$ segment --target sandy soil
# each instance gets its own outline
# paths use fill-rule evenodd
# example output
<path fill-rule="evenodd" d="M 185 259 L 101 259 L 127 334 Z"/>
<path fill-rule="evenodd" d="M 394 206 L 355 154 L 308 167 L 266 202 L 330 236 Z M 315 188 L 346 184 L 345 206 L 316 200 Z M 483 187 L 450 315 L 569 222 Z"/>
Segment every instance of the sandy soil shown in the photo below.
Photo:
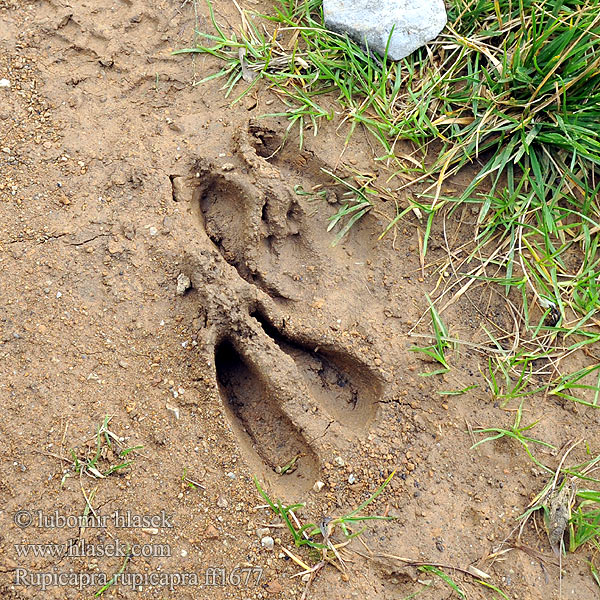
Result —
<path fill-rule="evenodd" d="M 434 366 L 407 349 L 418 342 L 407 335 L 426 311 L 425 294 L 435 289 L 439 276 L 435 269 L 420 271 L 417 218 L 411 216 L 395 234 L 376 241 L 393 211 L 383 201 L 334 249 L 326 227 L 342 193 L 320 169 L 380 171 L 367 140 L 358 133 L 340 161 L 345 132 L 329 122 L 301 153 L 293 139 L 275 154 L 288 122 L 258 117 L 280 105 L 270 92 L 260 91 L 232 108 L 215 81 L 199 86 L 191 85 L 217 68 L 212 59 L 170 55 L 172 50 L 193 44 L 195 28 L 210 31 L 205 5 L 179 1 L 99 0 L 88 2 L 0 0 L 0 77 L 10 80 L 10 88 L 0 88 L 0 395 L 3 411 L 0 441 L 0 594 L 2 598 L 90 598 L 124 564 L 124 556 L 23 556 L 23 543 L 88 544 L 100 549 L 133 543 L 153 556 L 133 556 L 123 573 L 164 575 L 163 583 L 117 584 L 103 594 L 115 598 L 300 598 L 306 584 L 291 576 L 300 570 L 282 551 L 282 545 L 309 560 L 263 507 L 252 479 L 256 475 L 273 497 L 308 504 L 297 515 L 312 522 L 351 510 L 365 500 L 394 469 L 397 473 L 386 492 L 369 511 L 397 516 L 394 521 L 376 522 L 350 547 L 356 549 L 345 576 L 328 565 L 311 586 L 309 598 L 402 598 L 419 590 L 423 599 L 450 598 L 453 592 L 432 576 L 377 554 L 391 554 L 429 563 L 482 569 L 511 599 L 559 598 L 559 568 L 543 532 L 527 526 L 519 546 L 493 559 L 491 555 L 547 479 L 518 447 L 502 441 L 473 449 L 469 427 L 512 424 L 515 406 L 501 407 L 491 399 L 481 373 L 487 357 L 467 347 L 448 356 L 454 369 L 444 377 L 419 377 Z M 580 436 L 599 449 L 598 414 L 547 398 L 528 400 L 524 421 L 540 420 L 534 434 L 560 448 Z M 483 345 L 488 339 L 483 329 L 511 321 L 503 297 L 479 284 L 443 314 L 452 333 Z M 562 596 L 585 600 L 599 597 L 583 552 L 563 558 Z M 430 259 L 436 266 L 472 232 L 474 216 L 465 210 L 434 231 Z M 123 463 L 119 450 L 143 445 L 126 456 L 134 463 L 103 478 L 76 469 L 73 460 L 94 460 L 97 429 L 108 415 L 111 447 L 103 437 L 95 473 Z M 453 576 L 472 598 L 493 598 L 469 576 L 457 571 Z M 226 27 L 236 27 L 240 15 L 229 2 L 216 2 L 218 20 Z M 84 514 L 87 498 L 100 522 L 82 530 L 72 520 Z M 297 187 L 329 187 L 328 200 L 295 194 Z M 165 574 L 196 573 L 198 585 L 185 584 Z M 539 458 L 555 467 L 560 453 L 540 448 Z M 441 396 L 437 392 L 479 385 L 463 396 Z M 55 575 L 47 590 L 40 589 L 40 572 Z M 266 527 L 276 543 L 273 549 L 261 547 Z M 236 567 L 251 575 L 247 583 L 230 576 Z M 291 472 L 277 473 L 295 458 Z M 269 10 L 265 1 L 247 7 Z"/>

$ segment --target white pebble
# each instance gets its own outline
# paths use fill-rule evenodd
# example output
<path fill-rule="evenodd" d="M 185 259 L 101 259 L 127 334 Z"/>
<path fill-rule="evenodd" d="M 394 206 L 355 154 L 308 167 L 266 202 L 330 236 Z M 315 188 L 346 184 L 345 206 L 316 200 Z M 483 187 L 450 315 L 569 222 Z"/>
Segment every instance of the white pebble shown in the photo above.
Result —
<path fill-rule="evenodd" d="M 9 88 L 11 85 L 10 81 L 7 79 L 0 79 L 0 88 Z"/>
<path fill-rule="evenodd" d="M 273 550 L 274 546 L 274 539 L 270 536 L 266 536 L 261 539 L 261 543 L 262 547 L 268 550 Z"/>
<path fill-rule="evenodd" d="M 166 409 L 171 412 L 172 412 L 176 420 L 179 420 L 180 416 L 180 412 L 178 407 L 170 404 L 168 401 L 166 404 Z"/>

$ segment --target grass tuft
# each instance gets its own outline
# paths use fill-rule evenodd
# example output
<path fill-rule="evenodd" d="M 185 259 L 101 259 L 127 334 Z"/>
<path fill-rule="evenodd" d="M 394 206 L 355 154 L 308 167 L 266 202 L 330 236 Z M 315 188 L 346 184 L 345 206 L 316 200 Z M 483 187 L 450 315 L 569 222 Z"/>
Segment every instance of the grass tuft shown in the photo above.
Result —
<path fill-rule="evenodd" d="M 286 506 L 278 500 L 273 501 L 263 489 L 255 476 L 254 481 L 259 493 L 267 503 L 273 512 L 277 514 L 284 522 L 292 536 L 295 546 L 299 547 L 304 546 L 319 549 L 331 548 L 328 542 L 329 534 L 324 534 L 323 524 L 308 523 L 301 526 L 294 525 L 292 521 L 294 519 L 293 512 L 305 506 L 301 503 Z M 377 497 L 383 493 L 395 474 L 394 470 L 372 495 L 354 510 L 342 516 L 327 519 L 327 527 L 331 532 L 338 525 L 347 540 L 354 538 L 361 534 L 365 530 L 352 531 L 354 524 L 372 520 L 390 520 L 396 517 L 372 515 L 361 515 L 362 511 L 368 506 L 374 502 Z M 316 541 L 315 536 L 323 538 L 322 542 Z"/>
<path fill-rule="evenodd" d="M 112 417 L 106 415 L 95 436 L 95 451 L 86 453 L 82 458 L 72 448 L 70 451 L 73 462 L 72 466 L 75 472 L 81 476 L 86 474 L 94 478 L 102 479 L 129 467 L 133 463 L 133 459 L 124 461 L 130 453 L 142 449 L 143 445 L 125 448 L 121 447 L 121 440 L 109 428 L 109 424 Z M 68 472 L 63 478 L 63 484 L 68 474 Z"/>

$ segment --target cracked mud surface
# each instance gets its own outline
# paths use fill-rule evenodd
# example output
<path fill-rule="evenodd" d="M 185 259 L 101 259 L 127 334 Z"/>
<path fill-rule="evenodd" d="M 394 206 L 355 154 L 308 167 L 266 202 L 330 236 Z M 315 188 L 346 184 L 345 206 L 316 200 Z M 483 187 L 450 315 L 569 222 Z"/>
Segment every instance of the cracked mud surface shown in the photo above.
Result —
<path fill-rule="evenodd" d="M 19 509 L 82 515 L 86 496 L 96 489 L 93 505 L 102 515 L 128 509 L 137 514 L 169 513 L 174 524 L 155 533 L 133 528 L 87 529 L 85 540 L 100 545 L 115 536 L 128 543 L 160 542 L 171 545 L 171 557 L 136 557 L 127 565 L 130 572 L 203 572 L 209 567 L 259 566 L 265 571 L 259 587 L 212 586 L 213 598 L 300 598 L 303 587 L 294 564 L 261 547 L 257 530 L 272 522 L 251 480 L 256 475 L 272 496 L 308 505 L 298 515 L 312 521 L 356 508 L 395 468 L 398 473 L 373 510 L 397 515 L 396 521 L 371 525 L 362 537 L 372 551 L 464 567 L 473 564 L 490 573 L 510 598 L 558 598 L 558 568 L 544 538 L 527 529 L 522 550 L 513 550 L 494 563 L 486 559 L 546 480 L 517 447 L 498 442 L 472 450 L 468 426 L 511 425 L 514 413 L 493 403 L 481 374 L 487 359 L 468 346 L 449 356 L 453 370 L 443 377 L 422 378 L 418 373 L 434 368 L 407 349 L 424 340 L 407 336 L 427 308 L 423 297 L 437 286 L 438 274 L 419 265 L 417 217 L 408 217 L 396 235 L 377 240 L 394 209 L 382 202 L 334 249 L 325 228 L 343 193 L 321 169 L 379 171 L 367 139 L 357 134 L 340 161 L 345 134 L 328 122 L 301 152 L 293 138 L 281 147 L 287 121 L 257 117 L 273 110 L 273 95 L 263 91 L 231 108 L 217 82 L 194 87 L 190 84 L 216 69 L 212 59 L 171 56 L 171 50 L 193 44 L 193 29 L 210 30 L 204 5 L 187 2 L 104 1 L 82 3 L 0 0 L 0 77 L 11 80 L 11 89 L 0 89 L 0 306 L 0 397 L 3 409 L 0 468 L 0 597 L 5 598 L 89 598 L 99 585 L 83 593 L 71 586 L 39 588 L 14 585 L 15 569 L 117 572 L 123 558 L 18 558 L 14 543 L 65 543 L 79 534 L 71 528 L 18 528 L 12 518 Z M 387 559 L 366 560 L 357 554 L 346 583 L 333 568 L 322 572 L 309 597 L 392 599 L 420 591 L 424 600 L 450 597 L 441 581 L 423 589 L 415 569 L 404 569 Z M 539 421 L 534 434 L 560 448 L 575 436 L 600 446 L 596 413 L 540 397 L 527 404 L 527 422 Z M 130 470 L 98 480 L 77 475 L 69 466 L 70 450 L 94 452 L 96 430 L 106 415 L 125 446 L 143 445 Z M 503 298 L 481 284 L 443 313 L 451 332 L 478 345 L 488 343 L 483 327 L 510 319 Z M 431 264 L 445 260 L 447 243 L 456 248 L 471 234 L 476 217 L 466 210 L 435 226 L 430 247 Z M 564 558 L 563 595 L 585 600 L 598 597 L 583 554 Z M 122 585 L 106 597 L 163 599 L 166 590 L 154 585 L 134 591 Z M 217 18 L 227 27 L 238 25 L 239 12 L 229 3 L 217 2 Z M 166 596 L 180 599 L 205 598 L 206 590 L 180 586 Z M 479 385 L 464 396 L 441 396 L 437 392 Z M 188 275 L 192 288 L 177 296 L 177 276 Z M 296 193 L 326 187 L 327 199 Z M 542 449 L 543 461 L 555 466 L 557 457 Z M 468 587 L 470 598 L 486 597 L 480 589 Z M 280 528 L 271 533 L 289 546 Z M 319 493 L 312 489 L 317 479 L 326 484 Z M 185 476 L 205 487 L 186 485 Z"/>

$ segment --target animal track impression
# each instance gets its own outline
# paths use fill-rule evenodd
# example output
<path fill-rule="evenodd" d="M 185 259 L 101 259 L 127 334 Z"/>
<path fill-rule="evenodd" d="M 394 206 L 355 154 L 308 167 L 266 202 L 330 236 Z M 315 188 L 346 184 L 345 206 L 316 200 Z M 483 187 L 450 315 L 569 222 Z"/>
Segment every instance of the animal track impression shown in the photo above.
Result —
<path fill-rule="evenodd" d="M 282 411 L 269 392 L 268 385 L 244 360 L 230 341 L 226 340 L 217 345 L 215 356 L 215 365 L 221 397 L 227 409 L 232 426 L 241 444 L 249 455 L 259 458 L 273 473 L 290 475 L 305 488 L 313 484 L 318 474 L 318 460 L 311 448 L 287 416 Z"/>
<path fill-rule="evenodd" d="M 350 356 L 338 351 L 321 350 L 317 345 L 313 344 L 295 342 L 278 331 L 258 309 L 251 314 L 261 325 L 266 334 L 270 336 L 284 352 L 293 358 L 310 391 L 317 402 L 340 423 L 356 430 L 366 428 L 375 415 L 377 399 L 381 392 L 380 385 L 366 367 Z"/>
<path fill-rule="evenodd" d="M 293 318 L 296 303 L 313 297 L 325 272 L 330 278 L 338 265 L 327 258 L 322 239 L 314 239 L 307 224 L 306 208 L 282 180 L 283 159 L 271 160 L 269 155 L 276 149 L 277 137 L 252 127 L 248 131 L 251 141 L 238 142 L 238 151 L 259 182 L 238 172 L 222 173 L 206 166 L 195 179 L 197 183 L 192 195 L 192 207 L 207 236 L 243 280 L 256 287 L 258 296 L 266 294 L 265 302 L 246 302 L 248 324 L 243 334 L 238 326 L 224 332 L 215 350 L 215 369 L 218 389 L 233 430 L 253 467 L 263 471 L 272 482 L 295 486 L 308 490 L 317 479 L 324 452 L 319 442 L 333 423 L 345 438 L 365 432 L 376 416 L 377 403 L 382 393 L 381 380 L 364 362 L 323 333 L 312 336 L 297 329 L 289 332 L 280 311 Z M 312 177 L 320 174 L 320 163 L 309 156 L 303 158 L 305 171 Z M 281 356 L 272 363 L 258 360 L 253 354 L 263 348 L 268 355 Z M 288 378 L 278 386 L 274 384 L 274 373 L 269 369 L 276 369 L 279 377 Z M 250 336 L 254 339 L 253 351 L 239 336 Z M 302 171 L 302 165 L 289 167 L 297 173 Z M 288 390 L 287 398 L 281 398 L 282 390 Z"/>

